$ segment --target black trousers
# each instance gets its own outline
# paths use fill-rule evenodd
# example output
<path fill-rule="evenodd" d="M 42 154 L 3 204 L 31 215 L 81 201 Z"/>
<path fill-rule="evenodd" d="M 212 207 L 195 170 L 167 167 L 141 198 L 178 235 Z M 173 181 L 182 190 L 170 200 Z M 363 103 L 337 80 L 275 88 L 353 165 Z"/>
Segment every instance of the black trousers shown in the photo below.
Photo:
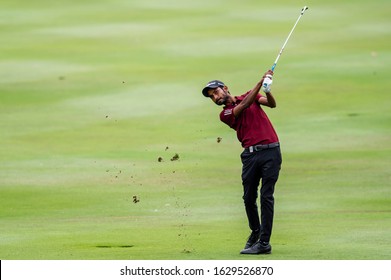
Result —
<path fill-rule="evenodd" d="M 250 229 L 253 231 L 261 229 L 260 241 L 269 242 L 271 237 L 274 213 L 274 195 L 275 185 L 278 179 L 282 161 L 280 147 L 276 147 L 258 151 L 250 152 L 245 150 L 241 155 L 241 160 L 243 165 L 242 170 L 242 181 L 244 193 L 243 198 Z M 260 196 L 260 209 L 261 215 L 259 215 L 257 204 L 258 188 L 261 181 Z"/>

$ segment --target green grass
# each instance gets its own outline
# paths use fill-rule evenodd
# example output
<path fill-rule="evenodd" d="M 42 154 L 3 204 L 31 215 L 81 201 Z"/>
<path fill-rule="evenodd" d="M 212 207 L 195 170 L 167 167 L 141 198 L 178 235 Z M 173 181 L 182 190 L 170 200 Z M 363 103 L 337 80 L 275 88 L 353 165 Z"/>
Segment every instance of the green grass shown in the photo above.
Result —
<path fill-rule="evenodd" d="M 2 1 L 0 5 L 0 212 L 0 259 L 118 259 L 208 259 L 268 259 L 272 260 L 343 259 L 391 259 L 391 99 L 389 95 L 391 67 L 389 1 L 309 1 L 305 2 L 280 1 L 266 6 L 258 1 L 97 1 L 41 1 Z M 271 65 L 304 4 L 310 7 L 299 23 L 276 68 L 273 90 L 278 104 L 276 109 L 266 109 L 280 137 L 283 154 L 283 167 L 276 191 L 276 212 L 272 239 L 273 255 L 245 257 L 239 254 L 249 233 L 242 200 L 240 146 L 234 131 L 218 120 L 220 109 L 202 96 L 200 90 L 206 82 L 215 78 L 225 81 L 233 94 L 238 95 L 251 88 Z M 134 204 L 133 195 L 141 201 Z M 176 153 L 180 160 L 171 160 Z"/>

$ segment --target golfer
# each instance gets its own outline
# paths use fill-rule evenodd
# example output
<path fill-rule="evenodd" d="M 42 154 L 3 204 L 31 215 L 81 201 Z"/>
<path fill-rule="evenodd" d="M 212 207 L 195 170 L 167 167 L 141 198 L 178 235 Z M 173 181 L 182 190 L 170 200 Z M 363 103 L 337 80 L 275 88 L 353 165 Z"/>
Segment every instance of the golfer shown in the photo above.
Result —
<path fill-rule="evenodd" d="M 242 95 L 238 96 L 231 96 L 228 86 L 218 80 L 211 81 L 203 88 L 202 92 L 205 97 L 209 97 L 214 103 L 220 106 L 224 105 L 222 112 L 220 114 L 220 120 L 236 131 L 238 140 L 240 141 L 244 150 L 241 154 L 242 168 L 243 199 L 246 212 L 251 233 L 241 254 L 267 254 L 271 253 L 270 239 L 272 231 L 274 211 L 274 193 L 275 185 L 278 179 L 282 161 L 279 140 L 277 135 L 268 117 L 261 106 L 266 106 L 272 108 L 276 107 L 276 102 L 271 92 L 272 77 L 273 73 L 270 69 L 264 75 L 261 80 L 257 83 L 253 89 Z M 257 202 L 258 192 L 258 188 L 261 181 L 260 194 L 260 215 L 259 215 Z M 259 93 L 262 88 L 265 95 Z"/>

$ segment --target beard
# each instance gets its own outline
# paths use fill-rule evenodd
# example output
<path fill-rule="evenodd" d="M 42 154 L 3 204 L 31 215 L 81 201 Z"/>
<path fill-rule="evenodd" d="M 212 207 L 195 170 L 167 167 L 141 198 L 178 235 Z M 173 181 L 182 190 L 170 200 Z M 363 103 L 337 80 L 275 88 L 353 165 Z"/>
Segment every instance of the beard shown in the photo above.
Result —
<path fill-rule="evenodd" d="M 223 97 L 216 101 L 216 104 L 220 106 L 225 105 L 229 97 L 228 94 L 225 94 Z"/>

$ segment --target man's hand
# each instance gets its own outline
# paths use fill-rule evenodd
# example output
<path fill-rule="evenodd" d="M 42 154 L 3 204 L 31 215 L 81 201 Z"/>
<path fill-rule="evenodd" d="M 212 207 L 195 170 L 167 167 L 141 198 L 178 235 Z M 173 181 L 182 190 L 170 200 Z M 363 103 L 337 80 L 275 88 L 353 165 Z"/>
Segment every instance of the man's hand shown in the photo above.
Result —
<path fill-rule="evenodd" d="M 266 93 L 270 93 L 271 89 L 272 81 L 272 77 L 273 73 L 270 69 L 268 72 L 266 72 L 263 78 L 262 86 L 262 90 Z"/>
<path fill-rule="evenodd" d="M 276 102 L 271 92 L 271 88 L 273 72 L 272 70 L 268 70 L 264 75 L 261 81 L 262 85 L 262 89 L 266 94 L 266 96 L 263 96 L 258 99 L 258 103 L 261 105 L 267 106 L 271 108 L 277 107 L 276 106 Z"/>

